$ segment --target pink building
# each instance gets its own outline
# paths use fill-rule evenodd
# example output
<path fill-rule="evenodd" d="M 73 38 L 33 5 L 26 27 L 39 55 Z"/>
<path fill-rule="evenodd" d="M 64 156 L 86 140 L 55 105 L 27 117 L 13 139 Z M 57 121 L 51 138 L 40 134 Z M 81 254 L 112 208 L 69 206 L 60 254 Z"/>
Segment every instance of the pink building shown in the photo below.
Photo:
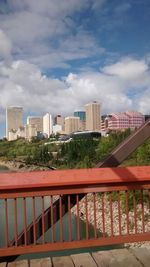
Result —
<path fill-rule="evenodd" d="M 134 111 L 126 111 L 128 112 L 116 113 L 112 113 L 103 120 L 102 125 L 102 129 L 106 131 L 107 130 L 124 130 L 129 128 L 132 129 L 139 128 L 145 121 L 145 117 L 142 113 Z"/>

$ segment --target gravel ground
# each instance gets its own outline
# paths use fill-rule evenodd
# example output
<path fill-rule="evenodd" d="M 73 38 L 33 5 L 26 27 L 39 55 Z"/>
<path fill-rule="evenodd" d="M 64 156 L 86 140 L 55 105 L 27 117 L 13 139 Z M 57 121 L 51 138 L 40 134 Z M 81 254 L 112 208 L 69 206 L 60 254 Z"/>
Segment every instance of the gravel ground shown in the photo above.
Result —
<path fill-rule="evenodd" d="M 130 235 L 135 233 L 135 220 L 134 211 L 129 211 L 127 216 L 125 211 L 122 210 L 120 216 L 119 215 L 118 208 L 118 201 L 113 201 L 112 204 L 112 214 L 113 228 L 111 225 L 111 217 L 109 196 L 108 194 L 104 194 L 104 208 L 105 212 L 104 218 L 105 224 L 105 228 L 106 229 L 103 229 L 102 202 L 102 195 L 100 194 L 96 194 L 95 198 L 96 214 L 96 224 L 97 230 L 98 230 L 103 233 L 103 230 L 104 230 L 107 236 L 111 236 L 112 232 L 114 236 L 118 236 L 119 234 L 119 217 L 120 217 L 120 230 L 122 235 L 126 235 L 127 233 L 127 220 L 129 227 L 128 227 Z M 150 215 L 149 208 L 148 204 L 144 203 L 144 214 L 142 215 L 142 205 L 140 204 L 136 205 L 136 213 L 137 221 L 136 219 L 137 228 L 137 232 L 140 233 L 143 231 L 142 217 L 143 215 L 144 216 L 145 228 L 145 232 L 150 232 Z M 91 193 L 87 195 L 87 204 L 88 222 L 94 226 L 95 221 L 94 220 L 94 207 L 93 194 Z M 80 219 L 86 222 L 86 219 L 85 196 L 80 202 L 79 208 L 80 212 Z M 141 242 L 126 244 L 124 245 L 129 246 L 137 247 L 144 246 L 148 246 L 150 245 L 150 241 L 146 241 L 148 242 Z M 72 209 L 72 211 L 76 216 L 77 214 L 77 208 L 75 205 Z"/>

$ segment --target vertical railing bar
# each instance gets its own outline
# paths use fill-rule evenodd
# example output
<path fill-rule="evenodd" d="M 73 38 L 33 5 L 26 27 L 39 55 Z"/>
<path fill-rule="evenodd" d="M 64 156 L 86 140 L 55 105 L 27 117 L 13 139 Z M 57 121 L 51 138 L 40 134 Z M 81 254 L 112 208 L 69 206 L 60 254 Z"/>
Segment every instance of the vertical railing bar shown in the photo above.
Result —
<path fill-rule="evenodd" d="M 123 234 L 122 233 L 121 228 L 121 213 L 120 200 L 120 191 L 118 191 L 118 212 L 119 226 L 119 235 Z"/>
<path fill-rule="evenodd" d="M 35 209 L 35 197 L 32 197 L 32 201 L 33 213 L 33 239 L 35 245 L 36 243 L 36 227 L 35 222 L 36 218 Z"/>
<path fill-rule="evenodd" d="M 88 232 L 88 208 L 87 197 L 87 193 L 85 196 L 85 204 L 86 218 L 86 239 L 90 238 L 89 237 Z"/>
<path fill-rule="evenodd" d="M 80 196 L 76 195 L 76 199 L 77 211 L 77 240 L 80 240 L 80 220 L 79 207 L 79 197 Z"/>
<path fill-rule="evenodd" d="M 102 216 L 103 230 L 103 237 L 105 237 L 105 218 L 104 205 L 104 192 L 102 192 Z"/>
<path fill-rule="evenodd" d="M 51 239 L 53 243 L 54 241 L 54 220 L 53 207 L 53 196 L 50 196 L 50 204 L 51 210 L 50 215 L 51 215 L 50 219 L 51 223 Z"/>
<path fill-rule="evenodd" d="M 8 210 L 7 199 L 5 199 L 5 235 L 6 243 L 6 247 L 8 247 L 8 241 L 9 243 L 8 236 Z"/>
<path fill-rule="evenodd" d="M 112 205 L 112 192 L 109 192 L 110 198 L 110 212 L 111 226 L 111 236 L 113 236 L 113 218 Z"/>
<path fill-rule="evenodd" d="M 97 229 L 96 216 L 96 195 L 94 191 L 93 195 L 93 199 L 94 209 L 94 237 L 97 238 Z"/>
<path fill-rule="evenodd" d="M 60 242 L 64 241 L 63 240 L 62 226 L 62 195 L 60 195 L 59 200 L 59 208 L 60 222 L 60 234 L 59 232 L 60 236 Z"/>
<path fill-rule="evenodd" d="M 143 232 L 145 232 L 145 228 L 144 215 L 144 204 L 143 193 L 143 189 L 141 189 L 141 200 L 142 214 L 142 228 Z"/>
<path fill-rule="evenodd" d="M 68 195 L 68 222 L 69 230 L 68 228 L 69 232 L 69 240 L 71 243 L 72 239 L 72 227 L 71 214 L 71 208 L 70 199 L 70 195 Z"/>
<path fill-rule="evenodd" d="M 148 190 L 149 200 L 149 212 L 150 210 L 150 189 Z"/>
<path fill-rule="evenodd" d="M 133 197 L 134 211 L 134 216 L 135 230 L 135 234 L 137 234 L 137 221 L 136 208 L 136 197 L 135 190 L 133 190 Z"/>
<path fill-rule="evenodd" d="M 45 231 L 44 218 L 44 196 L 42 196 L 42 242 L 45 243 Z"/>
<path fill-rule="evenodd" d="M 27 244 L 27 224 L 26 211 L 26 199 L 24 196 L 23 200 L 24 212 L 24 243 L 26 247 Z"/>
<path fill-rule="evenodd" d="M 127 229 L 127 233 L 129 236 L 129 217 L 128 204 L 128 192 L 126 189 L 125 193 L 126 197 L 126 217 Z"/>
<path fill-rule="evenodd" d="M 19 245 L 18 244 L 18 240 L 16 239 L 18 239 L 18 235 L 17 222 L 17 201 L 15 197 L 14 200 L 14 217 L 15 231 L 15 246 Z"/>

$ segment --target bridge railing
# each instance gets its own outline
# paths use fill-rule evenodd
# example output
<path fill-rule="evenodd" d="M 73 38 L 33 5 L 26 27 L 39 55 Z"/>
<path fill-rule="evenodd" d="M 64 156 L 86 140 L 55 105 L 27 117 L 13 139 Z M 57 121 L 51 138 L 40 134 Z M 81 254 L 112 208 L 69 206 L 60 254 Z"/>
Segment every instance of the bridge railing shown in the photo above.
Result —
<path fill-rule="evenodd" d="M 17 255 L 29 253 L 87 247 L 109 245 L 150 240 L 150 167 L 145 167 L 111 168 L 72 170 L 41 172 L 0 174 L 0 257 L 4 256 Z"/>

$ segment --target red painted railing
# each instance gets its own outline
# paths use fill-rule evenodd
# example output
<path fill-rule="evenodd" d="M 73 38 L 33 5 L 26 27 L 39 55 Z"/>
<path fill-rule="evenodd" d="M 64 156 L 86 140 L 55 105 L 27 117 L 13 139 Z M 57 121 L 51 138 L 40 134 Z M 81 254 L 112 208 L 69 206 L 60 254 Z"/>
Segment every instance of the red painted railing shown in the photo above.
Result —
<path fill-rule="evenodd" d="M 145 167 L 111 168 L 91 169 L 36 172 L 24 173 L 16 173 L 0 174 L 0 257 L 4 256 L 17 255 L 28 253 L 86 247 L 117 244 L 140 241 L 150 240 L 150 166 Z M 85 236 L 82 232 L 82 220 L 85 224 Z"/>

